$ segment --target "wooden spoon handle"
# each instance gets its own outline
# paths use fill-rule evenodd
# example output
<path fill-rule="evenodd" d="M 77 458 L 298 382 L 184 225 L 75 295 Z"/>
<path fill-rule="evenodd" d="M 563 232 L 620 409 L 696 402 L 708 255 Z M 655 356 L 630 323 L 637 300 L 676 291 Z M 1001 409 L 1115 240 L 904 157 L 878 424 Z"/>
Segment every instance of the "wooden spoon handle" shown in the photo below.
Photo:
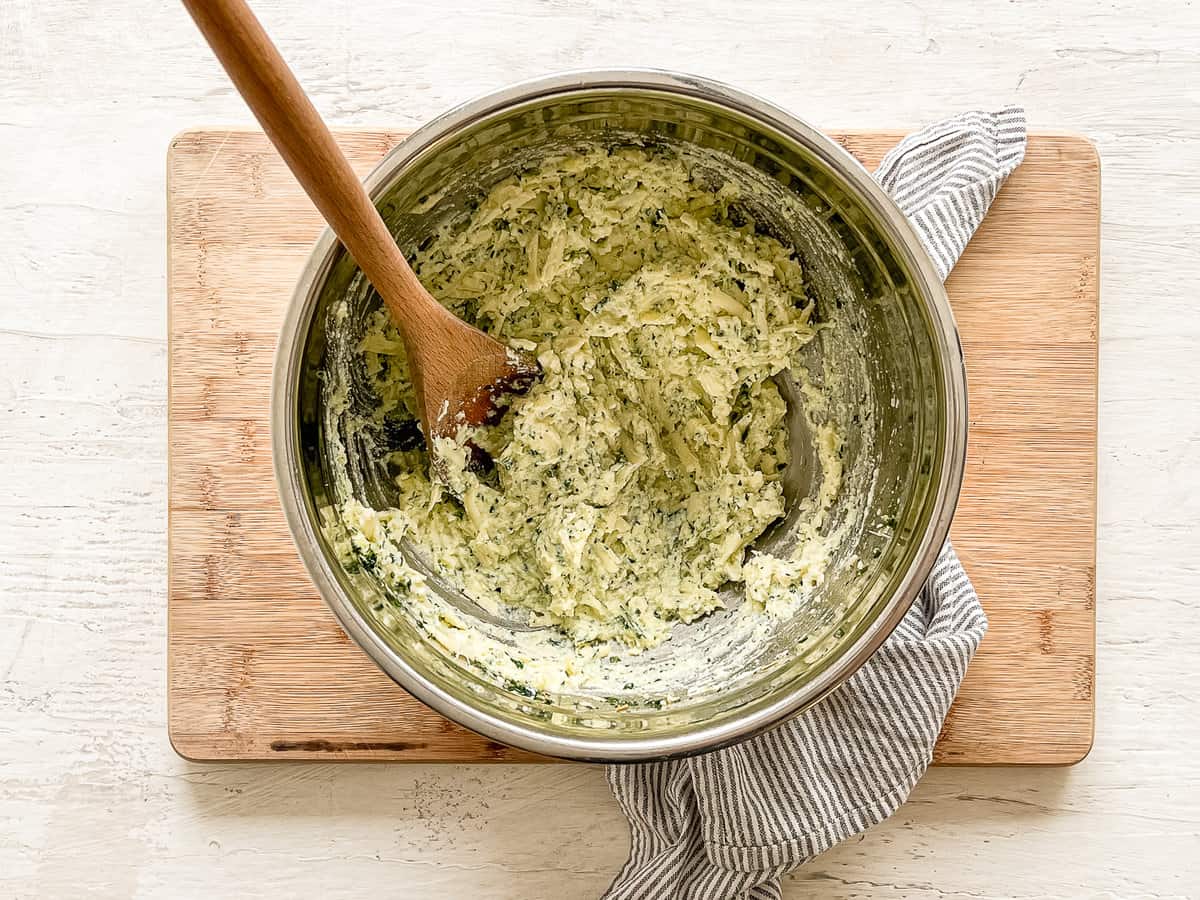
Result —
<path fill-rule="evenodd" d="M 404 258 L 370 198 L 314 106 L 244 0 L 182 0 L 231 79 L 303 188 L 384 300 L 406 336 L 418 332 L 422 324 L 445 313 L 427 293 Z"/>

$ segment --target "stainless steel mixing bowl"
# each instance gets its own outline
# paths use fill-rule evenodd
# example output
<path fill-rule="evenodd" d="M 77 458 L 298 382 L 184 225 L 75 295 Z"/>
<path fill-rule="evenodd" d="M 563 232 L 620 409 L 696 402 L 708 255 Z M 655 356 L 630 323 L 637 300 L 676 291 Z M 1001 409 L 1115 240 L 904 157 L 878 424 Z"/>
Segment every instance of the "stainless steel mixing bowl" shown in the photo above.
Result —
<path fill-rule="evenodd" d="M 854 159 L 813 127 L 764 101 L 707 80 L 656 71 L 602 71 L 558 75 L 519 85 L 461 106 L 420 129 L 389 154 L 367 180 L 367 186 L 402 247 L 411 253 L 446 216 L 460 215 L 493 184 L 550 153 L 584 143 L 638 140 L 671 145 L 708 162 L 710 173 L 745 183 L 748 211 L 763 228 L 797 248 L 823 328 L 805 365 L 835 398 L 830 412 L 843 432 L 846 481 L 831 522 L 845 534 L 830 575 L 812 602 L 757 643 L 726 652 L 695 685 L 639 685 L 625 696 L 599 698 L 586 692 L 539 695 L 491 680 L 429 640 L 401 614 L 391 629 L 381 626 L 377 613 L 384 601 L 380 585 L 343 567 L 321 525 L 321 511 L 342 500 L 332 477 L 321 374 L 332 341 L 328 311 L 342 298 L 348 301 L 350 329 L 378 300 L 332 234 L 326 231 L 313 252 L 283 323 L 275 367 L 272 404 L 273 451 L 283 508 L 304 562 L 321 594 L 352 638 L 399 684 L 440 713 L 497 741 L 539 753 L 589 760 L 628 761 L 695 753 L 734 742 L 772 726 L 816 702 L 855 672 L 898 624 L 918 594 L 947 535 L 963 474 L 967 424 L 964 364 L 947 298 L 932 264 L 904 216 Z M 656 653 L 702 652 L 722 623 L 686 625 Z M 386 502 L 384 480 L 362 472 L 354 483 L 367 502 Z M 786 520 L 766 542 L 777 550 L 789 544 Z M 816 490 L 810 478 L 792 492 Z M 804 469 L 804 449 L 797 448 L 797 469 Z"/>

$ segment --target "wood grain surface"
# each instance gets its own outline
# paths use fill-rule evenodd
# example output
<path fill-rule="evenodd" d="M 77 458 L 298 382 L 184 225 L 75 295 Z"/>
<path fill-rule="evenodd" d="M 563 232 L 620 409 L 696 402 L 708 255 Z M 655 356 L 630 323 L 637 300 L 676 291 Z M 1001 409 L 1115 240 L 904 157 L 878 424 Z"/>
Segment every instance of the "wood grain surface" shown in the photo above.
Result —
<path fill-rule="evenodd" d="M 449 723 L 392 684 L 343 633 L 312 587 L 291 542 L 274 493 L 267 416 L 272 355 L 281 313 L 322 224 L 315 211 L 260 132 L 214 129 L 184 132 L 171 142 L 168 158 L 169 448 L 168 473 L 168 725 L 175 749 L 192 759 L 322 759 L 465 761 L 534 759 Z M 937 762 L 964 764 L 1072 764 L 1091 746 L 1094 715 L 1099 162 L 1090 143 L 1069 135 L 1039 133 L 947 283 L 967 355 L 971 411 L 967 475 L 952 537 L 986 607 L 992 625 L 946 723 L 936 753 Z M 342 132 L 338 140 L 363 175 L 403 136 L 396 131 Z M 836 134 L 837 139 L 870 168 L 899 137 L 898 132 Z"/>

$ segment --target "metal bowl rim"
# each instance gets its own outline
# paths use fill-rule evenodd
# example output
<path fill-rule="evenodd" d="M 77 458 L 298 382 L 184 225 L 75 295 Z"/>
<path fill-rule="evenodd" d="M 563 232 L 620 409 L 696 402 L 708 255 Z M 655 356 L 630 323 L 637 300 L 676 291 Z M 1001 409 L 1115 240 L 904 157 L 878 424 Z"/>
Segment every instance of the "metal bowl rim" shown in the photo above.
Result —
<path fill-rule="evenodd" d="M 288 526 L 302 560 L 317 589 L 346 632 L 384 672 L 409 693 L 444 716 L 491 739 L 532 753 L 594 762 L 628 762 L 684 756 L 733 744 L 762 732 L 820 701 L 861 667 L 900 623 L 929 575 L 948 535 L 963 480 L 968 417 L 965 368 L 960 341 L 945 289 L 933 263 L 905 215 L 853 156 L 810 124 L 759 97 L 705 78 L 655 69 L 604 69 L 564 72 L 519 83 L 459 105 L 413 132 L 383 158 L 364 182 L 372 198 L 399 170 L 433 145 L 490 116 L 510 113 L 513 108 L 551 96 L 607 91 L 672 94 L 705 102 L 752 119 L 756 125 L 814 153 L 875 216 L 889 236 L 932 320 L 941 360 L 945 397 L 945 451 L 930 523 L 897 590 L 866 630 L 841 656 L 805 685 L 781 693 L 774 701 L 714 725 L 700 724 L 663 737 L 563 736 L 520 725 L 458 700 L 429 681 L 378 637 L 340 586 L 319 544 L 302 486 L 295 387 L 320 288 L 340 245 L 327 227 L 313 248 L 285 313 L 274 360 L 270 420 L 275 479 Z"/>

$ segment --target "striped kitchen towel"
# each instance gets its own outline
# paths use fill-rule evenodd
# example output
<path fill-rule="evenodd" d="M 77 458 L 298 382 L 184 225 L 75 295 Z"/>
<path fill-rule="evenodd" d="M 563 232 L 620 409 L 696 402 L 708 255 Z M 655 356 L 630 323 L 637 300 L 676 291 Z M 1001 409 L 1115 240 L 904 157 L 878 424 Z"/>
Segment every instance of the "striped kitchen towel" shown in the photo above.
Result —
<path fill-rule="evenodd" d="M 608 767 L 609 783 L 631 826 L 631 855 L 605 895 L 608 900 L 712 900 L 781 898 L 781 876 L 839 842 L 883 820 L 899 807 L 930 763 L 938 732 L 987 624 L 980 602 L 954 550 L 947 544 L 912 609 L 879 651 L 841 688 L 801 716 L 742 744 L 701 756 L 669 762 Z M 1001 186 L 1025 155 L 1024 110 L 1010 107 L 995 113 L 969 112 L 905 137 L 885 158 L 874 176 L 910 219 L 943 278 L 949 273 Z"/>

